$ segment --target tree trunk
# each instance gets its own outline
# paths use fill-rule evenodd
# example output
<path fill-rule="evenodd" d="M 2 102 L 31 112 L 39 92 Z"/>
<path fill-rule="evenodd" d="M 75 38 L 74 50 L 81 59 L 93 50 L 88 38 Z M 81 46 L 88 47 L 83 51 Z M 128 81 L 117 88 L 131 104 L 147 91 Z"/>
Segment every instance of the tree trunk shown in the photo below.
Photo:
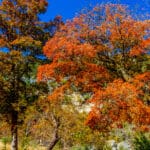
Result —
<path fill-rule="evenodd" d="M 18 150 L 18 133 L 17 129 L 18 131 L 17 126 L 18 114 L 15 110 L 13 113 L 12 111 L 12 119 L 11 117 L 12 121 L 11 119 L 12 123 L 11 121 L 11 127 L 12 139 L 11 146 L 11 150 Z"/>
<path fill-rule="evenodd" d="M 59 140 L 58 134 L 57 131 L 58 133 L 57 128 L 54 132 L 54 134 L 48 148 L 48 150 L 52 150 Z"/>
<path fill-rule="evenodd" d="M 120 67 L 119 70 L 122 76 L 123 80 L 127 82 L 131 80 L 131 77 L 128 75 L 123 67 Z"/>
<path fill-rule="evenodd" d="M 49 145 L 48 150 L 52 150 L 59 140 L 58 131 L 60 124 L 59 118 L 55 117 L 55 116 L 52 112 L 51 115 L 50 114 L 54 127 L 54 131 L 53 136 L 51 140 Z"/>

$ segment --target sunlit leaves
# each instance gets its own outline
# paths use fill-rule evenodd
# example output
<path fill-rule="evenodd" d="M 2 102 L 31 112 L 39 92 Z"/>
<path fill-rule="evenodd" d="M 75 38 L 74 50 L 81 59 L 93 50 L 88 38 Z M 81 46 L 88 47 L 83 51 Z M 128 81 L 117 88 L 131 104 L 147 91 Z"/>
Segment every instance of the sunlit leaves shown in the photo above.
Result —
<path fill-rule="evenodd" d="M 149 118 L 150 114 L 149 101 L 149 58 L 149 29 L 150 25 L 148 20 L 137 20 L 130 15 L 126 7 L 122 5 L 110 4 L 97 6 L 92 11 L 86 11 L 73 19 L 72 21 L 68 21 L 65 25 L 61 26 L 59 30 L 52 39 L 47 42 L 43 49 L 44 54 L 51 60 L 51 64 L 44 65 L 39 67 L 37 77 L 38 81 L 42 81 L 47 82 L 51 80 L 57 81 L 58 85 L 55 90 L 51 92 L 49 98 L 57 100 L 63 99 L 64 93 L 68 90 L 78 90 L 81 92 L 90 92 L 91 96 L 88 101 L 94 105 L 89 114 L 86 122 L 92 129 L 96 129 L 102 131 L 108 131 L 112 128 L 122 127 L 125 122 L 135 125 L 136 129 L 144 130 L 149 128 L 150 121 Z M 62 80 L 67 78 L 67 79 L 63 85 Z"/>
<path fill-rule="evenodd" d="M 23 0 L 16 1 L 4 0 L 1 2 L 0 9 L 0 40 L 0 46 L 8 48 L 10 50 L 22 50 L 22 51 L 27 49 L 29 50 L 33 49 L 37 50 L 41 50 L 42 42 L 44 42 L 48 38 L 49 34 L 44 34 L 44 28 L 43 24 L 39 20 L 38 15 L 46 10 L 47 6 L 47 2 L 44 0 L 39 0 L 37 1 L 33 0 L 29 2 L 28 0 L 22 1 Z M 41 35 L 42 37 L 44 39 L 41 39 Z M 35 53 L 37 54 L 39 51 Z"/>
<path fill-rule="evenodd" d="M 103 91 L 99 91 L 94 95 L 90 101 L 90 102 L 95 103 L 95 105 L 92 110 L 88 117 L 87 124 L 93 128 L 101 130 L 110 130 L 112 127 L 123 126 L 124 123 L 127 122 L 135 124 L 139 127 L 143 126 L 141 125 L 149 126 L 150 122 L 149 115 L 150 117 L 150 110 L 149 106 L 144 105 L 144 103 L 140 98 L 140 94 L 142 94 L 143 93 L 141 89 L 138 88 L 142 85 L 139 83 L 135 85 L 133 80 L 133 83 L 124 82 L 120 80 L 117 80 L 112 83 L 108 84 L 107 88 Z M 93 121 L 97 123 L 94 126 Z M 110 128 L 105 128 L 108 127 Z"/>
<path fill-rule="evenodd" d="M 39 47 L 40 49 L 41 45 L 41 42 L 39 41 L 33 40 L 33 38 L 32 37 L 25 36 L 21 37 L 17 39 L 16 39 L 10 44 L 23 47 L 30 47 L 28 48 Z"/>

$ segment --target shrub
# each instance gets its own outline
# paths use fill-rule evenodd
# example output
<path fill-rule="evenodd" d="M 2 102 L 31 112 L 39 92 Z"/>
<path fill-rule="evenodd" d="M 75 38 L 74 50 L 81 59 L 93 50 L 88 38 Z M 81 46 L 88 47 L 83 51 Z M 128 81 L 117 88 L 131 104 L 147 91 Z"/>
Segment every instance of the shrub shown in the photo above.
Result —
<path fill-rule="evenodd" d="M 135 137 L 134 142 L 133 140 L 134 149 L 137 150 L 150 150 L 150 139 L 149 139 L 142 133 L 138 133 Z"/>

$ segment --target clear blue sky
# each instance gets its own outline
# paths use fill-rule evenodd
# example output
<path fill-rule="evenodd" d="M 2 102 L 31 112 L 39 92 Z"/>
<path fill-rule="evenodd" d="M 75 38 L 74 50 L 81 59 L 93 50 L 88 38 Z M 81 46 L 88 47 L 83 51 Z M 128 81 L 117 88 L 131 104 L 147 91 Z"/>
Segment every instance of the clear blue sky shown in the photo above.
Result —
<path fill-rule="evenodd" d="M 141 13 L 142 9 L 150 10 L 150 0 L 48 0 L 49 5 L 48 8 L 47 12 L 43 15 L 41 15 L 41 19 L 44 21 L 49 21 L 49 20 L 54 18 L 56 15 L 60 15 L 62 16 L 64 21 L 68 19 L 70 19 L 74 17 L 77 12 L 78 12 L 82 9 L 89 6 L 90 5 L 94 6 L 95 5 L 98 3 L 105 3 L 110 2 L 114 3 L 119 2 L 122 4 L 130 5 L 128 6 L 132 9 L 136 9 L 136 11 Z"/>

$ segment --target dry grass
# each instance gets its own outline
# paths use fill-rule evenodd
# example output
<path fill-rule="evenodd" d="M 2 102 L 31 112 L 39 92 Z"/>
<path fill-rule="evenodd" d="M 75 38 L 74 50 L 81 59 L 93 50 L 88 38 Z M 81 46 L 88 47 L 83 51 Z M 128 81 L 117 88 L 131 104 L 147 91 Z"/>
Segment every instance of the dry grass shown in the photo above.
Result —
<path fill-rule="evenodd" d="M 30 147 L 26 150 L 46 150 L 46 148 L 41 146 L 32 147 L 34 146 Z M 4 145 L 0 140 L 0 150 L 3 150 L 4 149 Z M 10 150 L 10 144 L 7 144 L 6 146 L 6 150 Z M 19 150 L 22 150 L 20 147 Z"/>
<path fill-rule="evenodd" d="M 4 145 L 0 140 L 0 150 L 3 150 L 4 149 Z M 10 145 L 8 143 L 6 146 L 6 150 L 10 150 Z"/>

